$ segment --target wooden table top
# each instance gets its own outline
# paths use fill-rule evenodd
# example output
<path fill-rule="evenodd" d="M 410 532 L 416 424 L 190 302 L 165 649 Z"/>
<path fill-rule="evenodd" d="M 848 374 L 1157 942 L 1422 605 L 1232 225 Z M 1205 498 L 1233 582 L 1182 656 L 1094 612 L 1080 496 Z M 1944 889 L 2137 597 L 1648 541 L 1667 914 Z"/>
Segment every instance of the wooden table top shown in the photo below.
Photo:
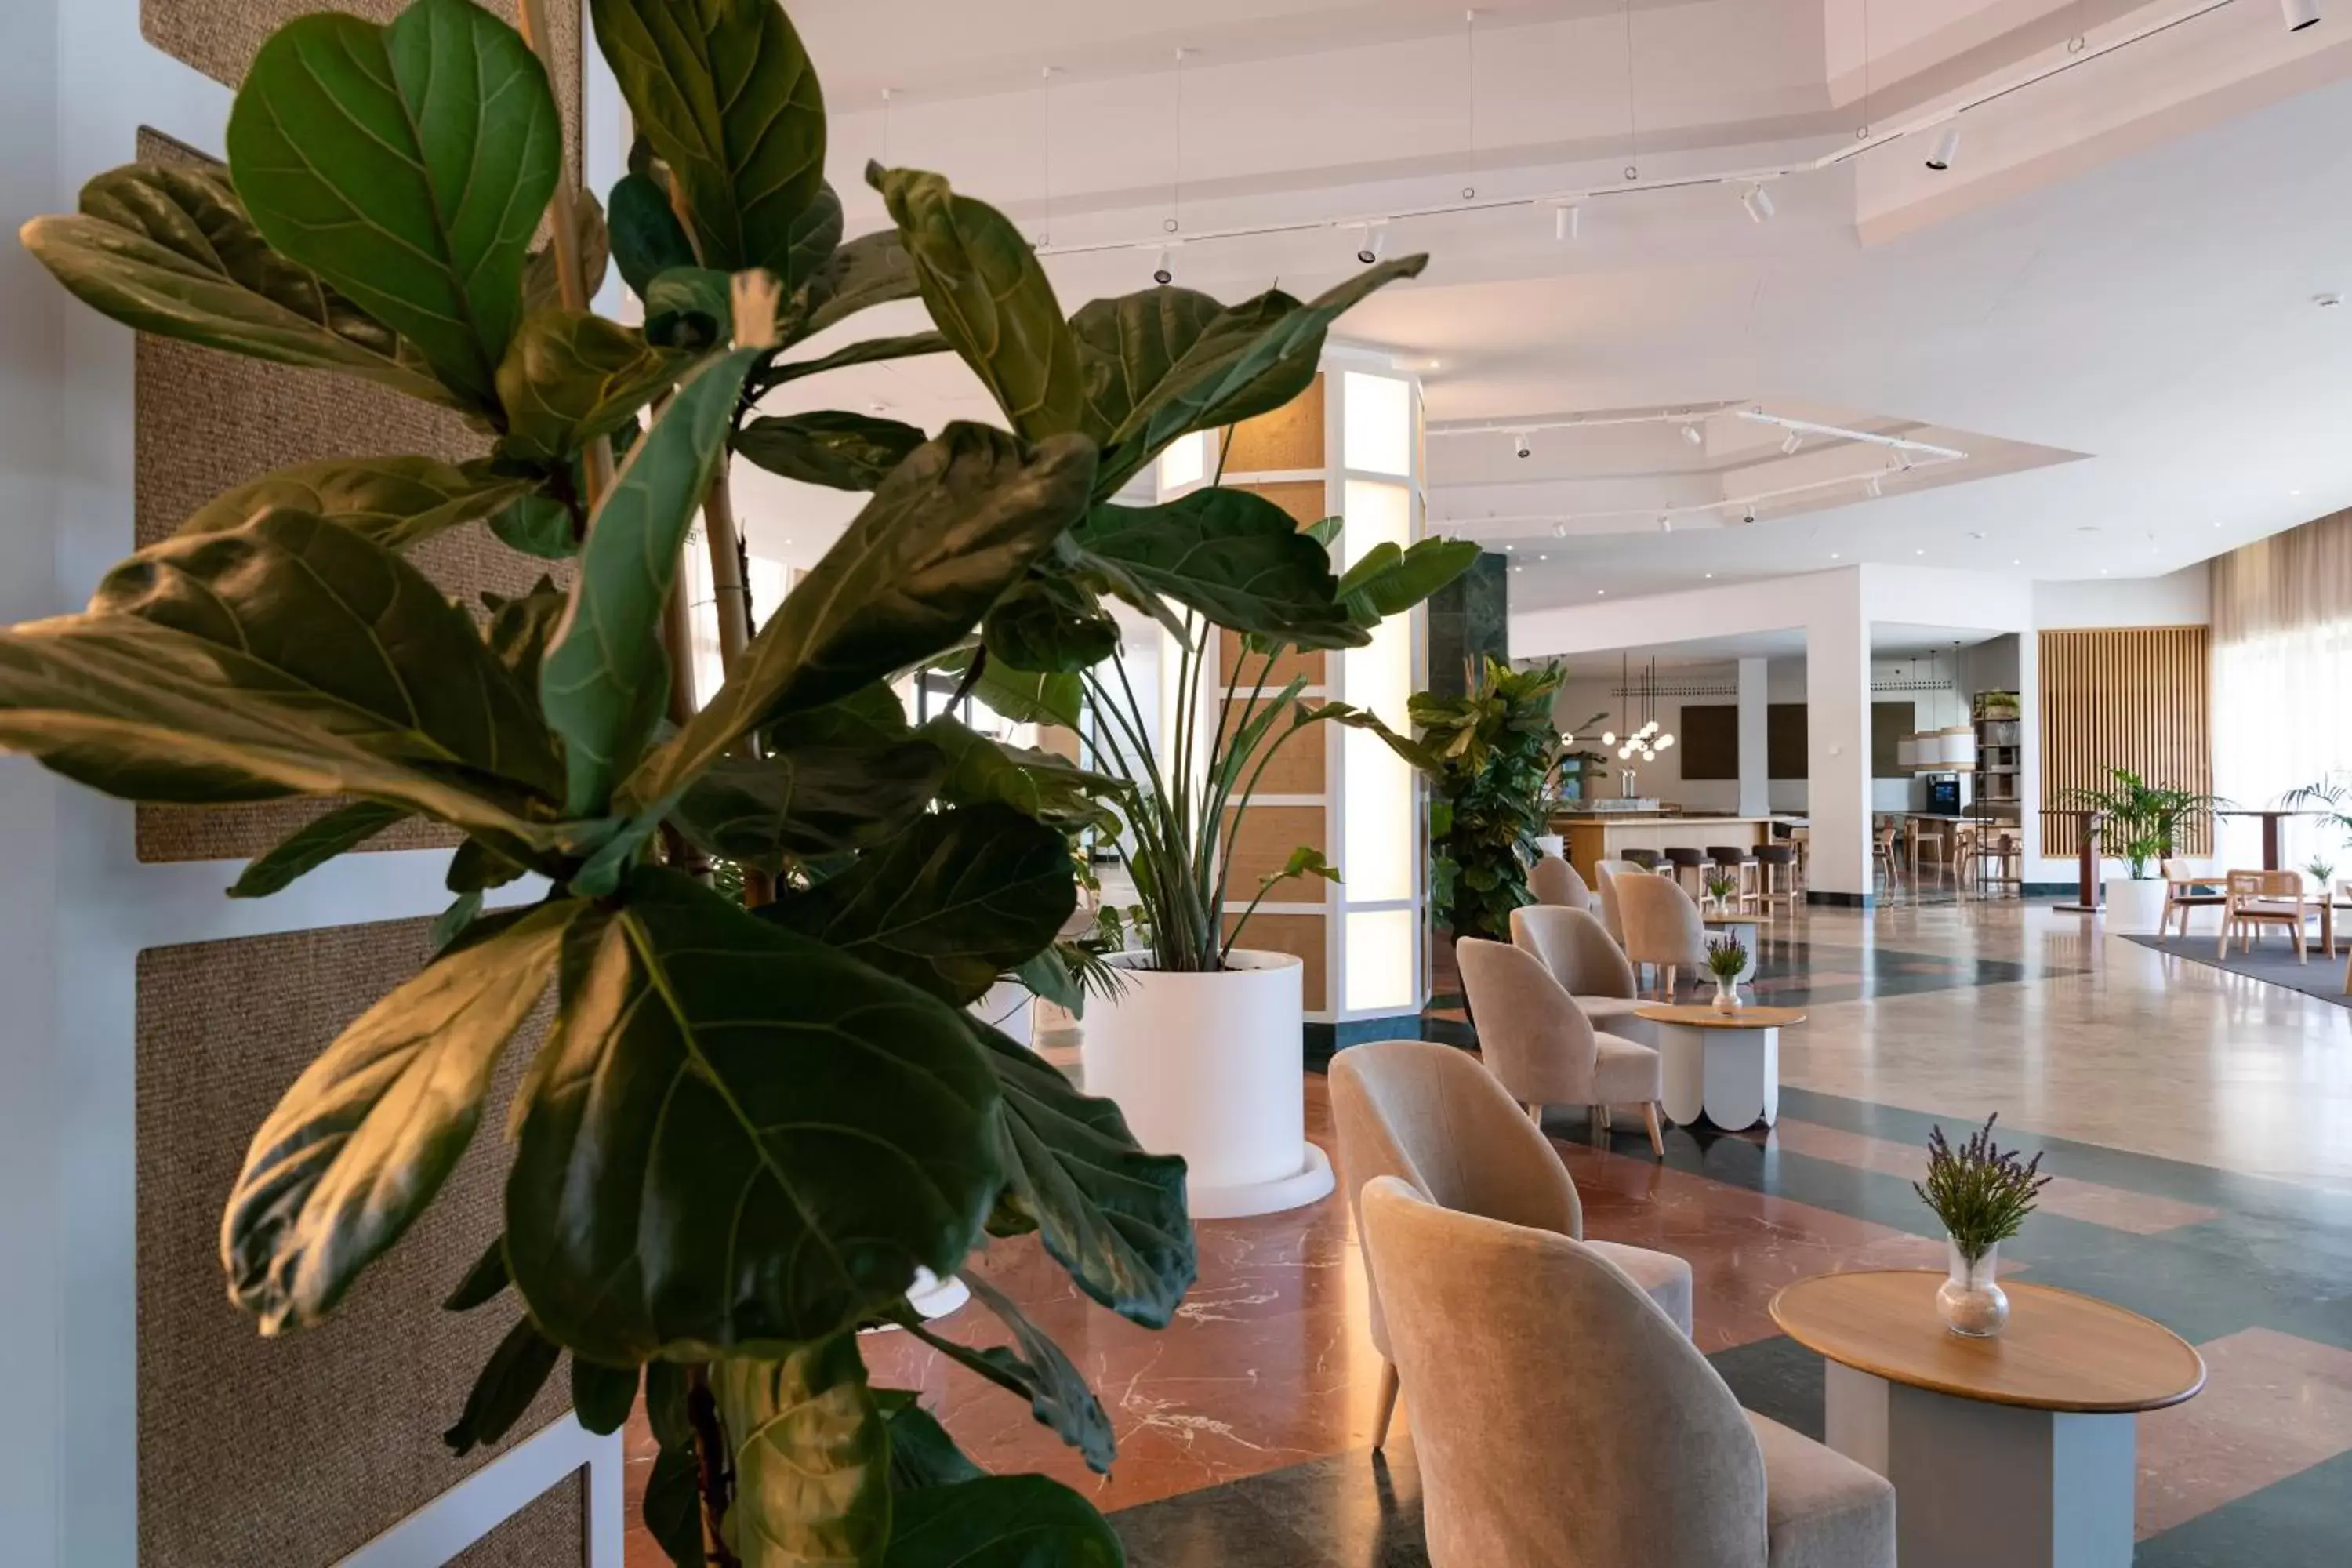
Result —
<path fill-rule="evenodd" d="M 1787 1286 L 1770 1302 L 1770 1316 L 1790 1337 L 1822 1355 L 1887 1380 L 1958 1397 L 2056 1412 L 2114 1414 L 2155 1409 L 2183 1402 L 2200 1391 L 2207 1373 L 2199 1352 L 2171 1331 L 2144 1316 L 2088 1296 L 2023 1279 L 2001 1281 L 2012 1311 L 2001 1334 L 1986 1340 L 1949 1332 L 1937 1311 L 1935 1294 L 1946 1275 L 1924 1269 L 1822 1274 Z"/>
<path fill-rule="evenodd" d="M 1708 1004 L 1687 1005 L 1650 1003 L 1636 1007 L 1635 1016 L 1651 1021 L 1701 1027 L 1737 1028 L 1761 1028 L 1788 1026 L 1804 1022 L 1808 1015 L 1799 1008 L 1748 1005 L 1732 1011 L 1719 1010 Z"/>
<path fill-rule="evenodd" d="M 1752 926 L 1763 923 L 1765 917 L 1757 913 L 1725 912 L 1721 913 L 1702 911 L 1703 923 L 1713 925 L 1729 925 Z"/>

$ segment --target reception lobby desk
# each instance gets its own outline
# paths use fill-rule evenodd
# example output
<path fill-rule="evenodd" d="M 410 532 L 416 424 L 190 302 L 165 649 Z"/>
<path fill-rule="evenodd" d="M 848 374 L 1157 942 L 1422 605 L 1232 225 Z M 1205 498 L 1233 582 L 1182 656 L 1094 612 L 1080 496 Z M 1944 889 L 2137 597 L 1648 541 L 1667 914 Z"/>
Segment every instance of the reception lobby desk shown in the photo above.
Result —
<path fill-rule="evenodd" d="M 1568 858 L 1588 883 L 1593 879 L 1596 861 L 1622 858 L 1626 849 L 1664 850 L 1672 847 L 1706 848 L 1716 846 L 1736 846 L 1750 849 L 1769 842 L 1773 817 L 1668 816 L 1626 813 L 1557 813 L 1549 819 L 1550 829 L 1563 837 Z"/>

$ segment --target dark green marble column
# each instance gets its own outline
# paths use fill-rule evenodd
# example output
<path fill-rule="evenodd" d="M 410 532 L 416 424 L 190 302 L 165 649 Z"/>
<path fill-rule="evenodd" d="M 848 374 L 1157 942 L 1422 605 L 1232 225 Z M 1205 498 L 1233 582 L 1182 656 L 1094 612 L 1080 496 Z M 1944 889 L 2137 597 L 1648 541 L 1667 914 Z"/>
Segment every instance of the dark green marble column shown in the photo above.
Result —
<path fill-rule="evenodd" d="M 1507 556 L 1498 552 L 1482 552 L 1471 568 L 1431 598 L 1428 604 L 1428 679 L 1430 690 L 1444 699 L 1466 694 L 1466 677 L 1487 655 L 1507 663 Z"/>

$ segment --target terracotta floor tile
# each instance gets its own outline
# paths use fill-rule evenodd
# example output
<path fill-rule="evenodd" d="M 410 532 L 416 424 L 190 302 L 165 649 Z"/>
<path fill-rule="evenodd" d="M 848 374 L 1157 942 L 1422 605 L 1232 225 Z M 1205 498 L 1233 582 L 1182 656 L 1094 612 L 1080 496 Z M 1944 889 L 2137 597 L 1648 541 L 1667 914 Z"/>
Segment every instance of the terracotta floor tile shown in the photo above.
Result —
<path fill-rule="evenodd" d="M 2140 1416 L 2136 1531 L 2143 1540 L 2352 1449 L 2352 1351 L 2255 1327 L 2200 1345 L 2209 1371 L 2205 1389 L 2184 1404 Z"/>

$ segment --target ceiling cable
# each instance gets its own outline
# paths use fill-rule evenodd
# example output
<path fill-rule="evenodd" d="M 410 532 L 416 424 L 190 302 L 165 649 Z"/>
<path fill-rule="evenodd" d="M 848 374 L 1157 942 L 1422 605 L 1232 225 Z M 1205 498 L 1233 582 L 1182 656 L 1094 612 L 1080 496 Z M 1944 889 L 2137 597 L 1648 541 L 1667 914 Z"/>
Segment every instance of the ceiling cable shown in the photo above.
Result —
<path fill-rule="evenodd" d="M 1041 160 L 1044 192 L 1044 215 L 1036 245 L 1041 246 L 1050 244 L 1053 221 L 1054 185 L 1053 148 L 1053 81 L 1056 68 L 1049 64 L 1041 68 Z"/>
<path fill-rule="evenodd" d="M 2199 0 L 2190 9 L 2084 48 L 1959 102 L 1872 131 L 1867 139 L 1850 141 L 1816 158 L 1797 162 L 1708 172 L 1641 182 L 1635 163 L 1626 165 L 1627 183 L 1620 185 L 1574 188 L 1538 194 L 1484 198 L 1471 203 L 1391 208 L 1378 212 L 1237 226 L 1192 235 L 1192 243 L 1263 237 L 1329 229 L 1355 229 L 1370 223 L 1454 215 L 1461 212 L 1570 207 L 1595 198 L 1766 182 L 1831 170 L 1878 147 L 1942 125 L 1969 112 L 2092 61 L 2179 28 L 2232 5 L 2235 0 Z M 1042 254 L 1060 256 L 1156 248 L 1160 240 L 1128 238 L 1039 248 Z"/>
<path fill-rule="evenodd" d="M 1623 51 L 1627 121 L 1628 161 L 1623 170 L 1623 178 L 1629 182 L 1639 180 L 1639 145 L 1633 6 L 1632 0 L 1624 0 L 1622 12 Z"/>
<path fill-rule="evenodd" d="M 1168 215 L 1163 220 L 1163 231 L 1171 235 L 1180 231 L 1182 192 L 1184 109 L 1184 62 L 1189 50 L 1180 46 L 1174 51 L 1173 97 L 1174 104 L 1172 138 L 1173 156 Z"/>
<path fill-rule="evenodd" d="M 1468 173 L 1468 182 L 1461 188 L 1461 198 L 1465 201 L 1475 200 L 1478 161 L 1475 29 L 1476 9 L 1465 10 L 1465 120 Z"/>

